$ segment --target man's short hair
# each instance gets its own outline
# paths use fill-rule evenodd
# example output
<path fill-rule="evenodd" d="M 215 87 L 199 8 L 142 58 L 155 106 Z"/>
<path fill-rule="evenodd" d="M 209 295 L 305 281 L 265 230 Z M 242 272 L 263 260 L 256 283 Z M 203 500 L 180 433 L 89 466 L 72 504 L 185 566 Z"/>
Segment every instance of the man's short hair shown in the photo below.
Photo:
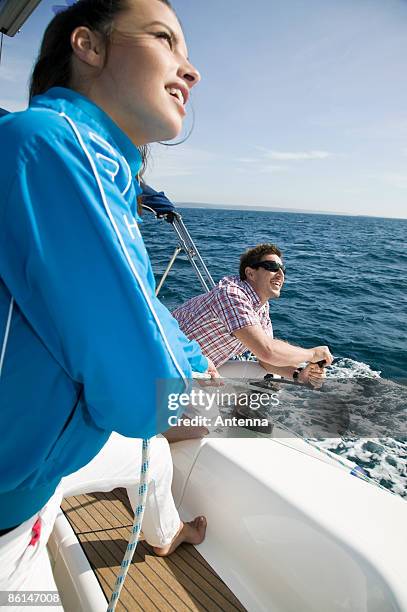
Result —
<path fill-rule="evenodd" d="M 240 258 L 239 275 L 241 280 L 246 280 L 246 276 L 245 271 L 246 267 L 252 267 L 259 263 L 265 255 L 274 254 L 281 258 L 282 255 L 280 250 L 276 245 L 269 243 L 263 243 L 265 244 L 260 244 L 255 247 L 248 250 L 242 254 Z"/>

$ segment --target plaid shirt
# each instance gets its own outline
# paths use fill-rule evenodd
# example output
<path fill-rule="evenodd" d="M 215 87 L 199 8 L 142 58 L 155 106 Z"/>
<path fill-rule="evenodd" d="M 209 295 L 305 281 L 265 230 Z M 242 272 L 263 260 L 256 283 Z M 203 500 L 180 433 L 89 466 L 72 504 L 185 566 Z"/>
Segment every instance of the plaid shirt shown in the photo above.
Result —
<path fill-rule="evenodd" d="M 269 314 L 269 302 L 261 305 L 259 297 L 247 281 L 241 281 L 238 276 L 229 276 L 224 278 L 208 293 L 194 297 L 178 308 L 173 313 L 179 324 L 181 329 L 190 340 L 196 340 L 199 344 L 204 355 L 210 358 L 217 366 L 248 349 L 234 336 L 233 332 L 245 327 L 255 325 L 261 325 L 266 334 L 273 337 L 273 330 Z"/>

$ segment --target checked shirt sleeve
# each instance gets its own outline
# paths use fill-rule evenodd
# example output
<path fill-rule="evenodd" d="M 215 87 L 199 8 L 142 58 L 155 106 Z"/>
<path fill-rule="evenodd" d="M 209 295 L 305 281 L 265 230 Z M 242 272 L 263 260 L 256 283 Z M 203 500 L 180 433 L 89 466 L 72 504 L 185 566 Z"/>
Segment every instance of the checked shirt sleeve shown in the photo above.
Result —
<path fill-rule="evenodd" d="M 215 314 L 224 325 L 230 334 L 235 331 L 248 326 L 259 325 L 261 324 L 260 318 L 254 310 L 251 302 L 243 291 L 238 287 L 231 286 L 218 291 L 212 305 Z"/>

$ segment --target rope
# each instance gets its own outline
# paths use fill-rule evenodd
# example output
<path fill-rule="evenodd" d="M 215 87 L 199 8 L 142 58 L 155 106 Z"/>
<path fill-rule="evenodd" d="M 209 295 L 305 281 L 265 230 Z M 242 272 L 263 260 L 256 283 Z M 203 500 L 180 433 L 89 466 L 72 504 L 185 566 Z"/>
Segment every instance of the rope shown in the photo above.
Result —
<path fill-rule="evenodd" d="M 4 34 L 5 33 L 1 32 L 0 37 L 0 66 L 1 64 L 2 58 L 3 44 Z"/>
<path fill-rule="evenodd" d="M 117 577 L 107 610 L 107 612 L 113 612 L 118 602 L 120 594 L 122 588 L 139 539 L 146 502 L 147 492 L 148 487 L 147 480 L 150 452 L 150 440 L 144 438 L 142 449 L 142 455 L 137 505 L 135 512 L 135 516 L 131 536 L 122 562 L 120 571 Z"/>
<path fill-rule="evenodd" d="M 121 564 L 121 568 L 116 580 L 114 588 L 108 605 L 107 612 L 114 612 L 119 599 L 120 593 L 122 588 L 139 539 L 144 513 L 146 502 L 148 488 L 147 479 L 150 456 L 150 439 L 143 439 L 139 489 L 134 521 L 131 536 L 128 543 L 126 551 Z M 207 373 L 201 374 L 193 371 L 193 378 L 211 378 Z"/>

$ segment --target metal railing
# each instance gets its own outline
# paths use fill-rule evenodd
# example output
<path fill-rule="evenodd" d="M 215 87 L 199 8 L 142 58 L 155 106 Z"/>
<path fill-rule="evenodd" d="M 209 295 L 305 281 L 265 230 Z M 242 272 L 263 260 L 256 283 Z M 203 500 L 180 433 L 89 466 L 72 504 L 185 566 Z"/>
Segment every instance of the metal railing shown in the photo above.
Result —
<path fill-rule="evenodd" d="M 152 208 L 143 204 L 142 208 L 154 214 L 156 218 L 164 219 L 171 224 L 176 234 L 179 241 L 169 262 L 156 288 L 156 295 L 158 295 L 177 257 L 182 250 L 185 253 L 193 269 L 205 292 L 209 292 L 216 285 L 207 267 L 190 235 L 183 221 L 180 213 L 174 211 L 158 213 Z"/>

